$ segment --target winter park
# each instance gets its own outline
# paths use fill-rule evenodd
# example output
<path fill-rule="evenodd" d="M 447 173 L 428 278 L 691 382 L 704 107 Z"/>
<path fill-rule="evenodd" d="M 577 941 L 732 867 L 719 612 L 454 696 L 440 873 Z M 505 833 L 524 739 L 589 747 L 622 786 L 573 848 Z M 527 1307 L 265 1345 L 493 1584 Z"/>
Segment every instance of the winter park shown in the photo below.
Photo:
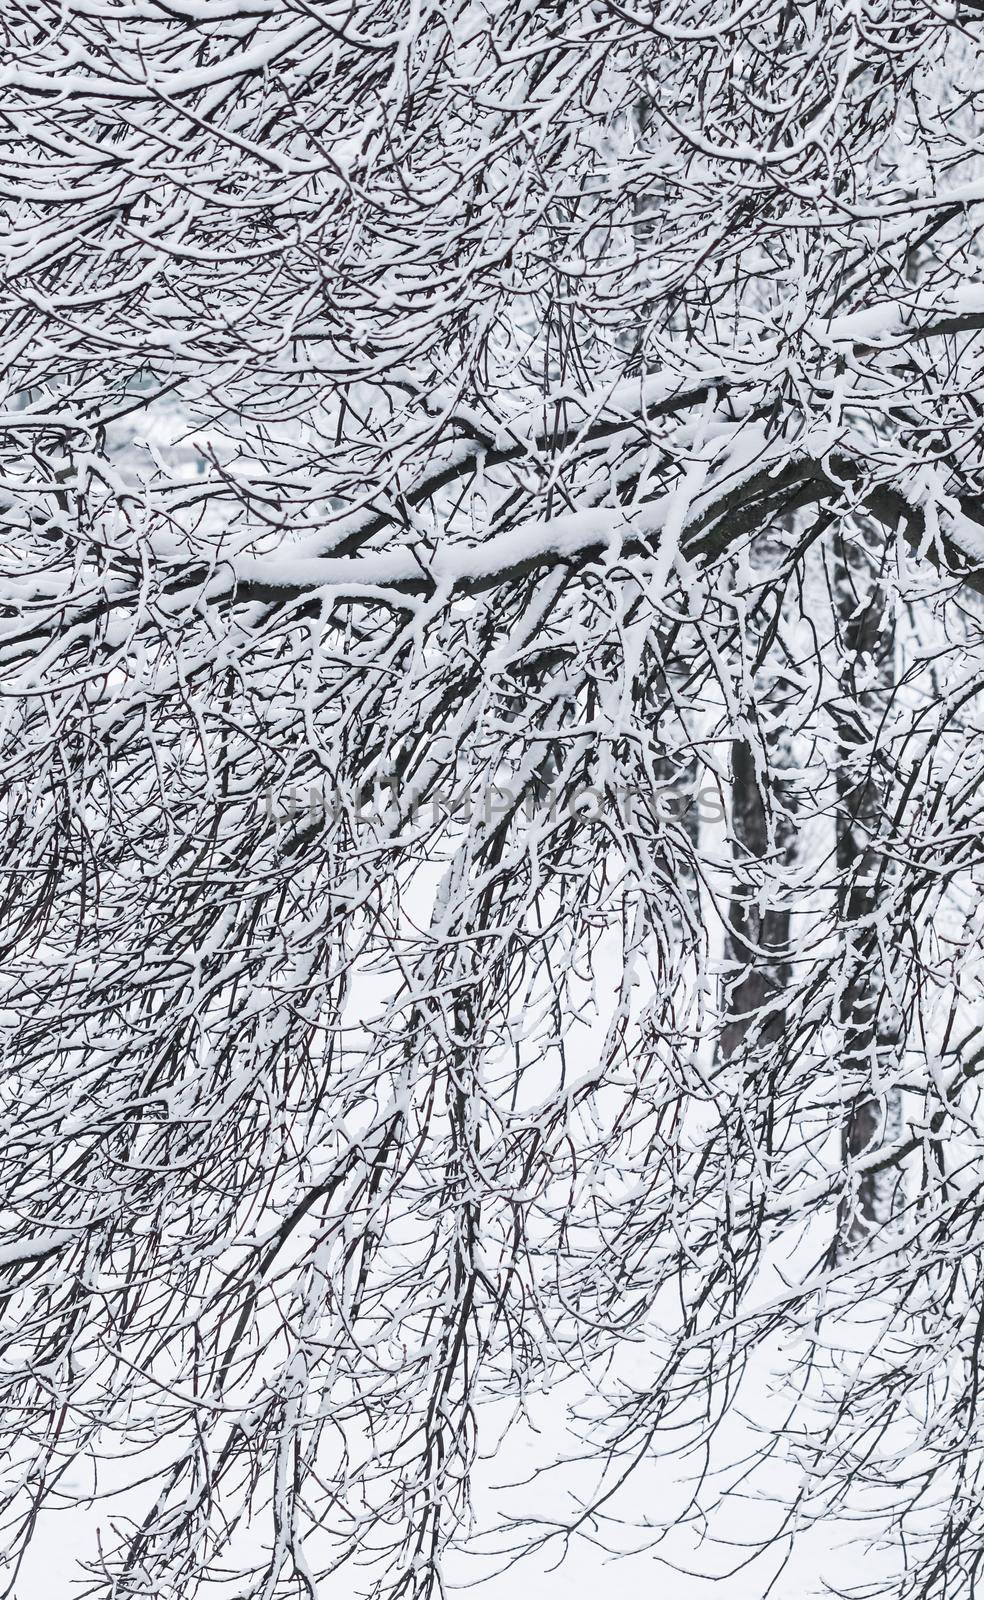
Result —
<path fill-rule="evenodd" d="M 0 0 L 0 1600 L 984 1600 L 984 0 Z"/>

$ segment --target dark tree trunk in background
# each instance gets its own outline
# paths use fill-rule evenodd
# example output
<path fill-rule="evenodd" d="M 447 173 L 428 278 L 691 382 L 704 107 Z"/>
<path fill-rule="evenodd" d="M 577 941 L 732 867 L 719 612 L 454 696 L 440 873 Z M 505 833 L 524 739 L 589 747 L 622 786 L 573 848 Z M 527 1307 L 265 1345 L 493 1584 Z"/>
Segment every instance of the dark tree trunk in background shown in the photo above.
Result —
<path fill-rule="evenodd" d="M 726 1058 L 734 1055 L 747 1042 L 753 1021 L 757 1024 L 755 1037 L 773 1043 L 783 1032 L 784 1015 L 783 996 L 790 980 L 789 953 L 790 908 L 776 881 L 776 868 L 786 866 L 794 849 L 794 824 L 787 812 L 773 807 L 757 772 L 753 748 L 748 740 L 737 740 L 732 753 L 732 825 L 735 877 L 729 909 L 725 954 L 727 974 L 724 985 L 724 1019 L 721 1035 L 721 1051 Z"/>
<path fill-rule="evenodd" d="M 792 973 L 789 950 L 791 910 L 788 876 L 795 860 L 796 838 L 794 783 L 795 757 L 784 711 L 779 708 L 766 723 L 757 717 L 745 737 L 734 740 L 731 753 L 731 824 L 732 882 L 725 937 L 720 1054 L 727 1060 L 746 1045 L 775 1044 L 785 1033 L 788 989 Z M 780 616 L 753 608 L 746 621 L 745 676 L 756 697 L 769 685 L 765 699 L 781 709 L 789 704 L 789 686 L 783 666 L 784 646 L 775 644 L 780 635 L 783 600 L 776 595 Z M 793 520 L 783 519 L 762 540 L 755 571 L 758 579 L 781 567 L 784 538 L 793 531 Z"/>
<path fill-rule="evenodd" d="M 834 707 L 837 747 L 837 791 L 836 856 L 840 887 L 845 981 L 838 1020 L 844 1082 L 854 1090 L 843 1133 L 843 1158 L 850 1173 L 860 1158 L 873 1154 L 893 1130 L 901 1111 L 899 1091 L 883 1084 L 898 1046 L 898 1025 L 890 1009 L 891 990 L 885 979 L 883 952 L 876 930 L 877 913 L 892 889 L 884 842 L 887 829 L 886 803 L 895 776 L 880 744 L 894 679 L 895 631 L 885 581 L 883 544 L 865 542 L 866 529 L 860 525 L 853 540 L 838 537 L 833 560 L 834 607 L 841 655 L 840 693 Z M 872 1231 L 891 1216 L 897 1173 L 868 1170 L 851 1176 L 840 1207 L 838 1236 L 843 1253 L 857 1249 Z"/>

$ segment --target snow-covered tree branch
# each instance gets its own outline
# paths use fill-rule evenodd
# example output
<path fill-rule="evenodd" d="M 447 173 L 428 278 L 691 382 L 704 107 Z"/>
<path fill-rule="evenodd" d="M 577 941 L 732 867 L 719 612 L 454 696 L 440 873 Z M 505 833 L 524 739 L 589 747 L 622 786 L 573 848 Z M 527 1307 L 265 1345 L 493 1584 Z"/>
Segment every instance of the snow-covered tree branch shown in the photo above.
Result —
<path fill-rule="evenodd" d="M 0 1039 L 0 1355 L 4 1593 L 33 1593 L 32 1554 L 75 1506 L 99 1532 L 79 1567 L 93 1596 L 431 1596 L 543 1547 L 576 1561 L 578 1540 L 673 1557 L 680 1528 L 716 1533 L 746 1494 L 765 1507 L 735 1558 L 764 1576 L 816 1522 L 858 1525 L 881 1565 L 857 1564 L 857 1594 L 971 1600 L 981 1569 L 982 929 L 980 908 L 984 545 L 984 9 L 972 4 L 567 3 L 286 0 L 12 0 L 3 17 L 0 471 Z M 475 1490 L 504 1426 L 529 1428 L 545 1395 L 563 1425 L 536 1458 L 533 1489 Z M 657 1461 L 677 1452 L 690 1488 L 683 1508 L 632 1510 Z"/>

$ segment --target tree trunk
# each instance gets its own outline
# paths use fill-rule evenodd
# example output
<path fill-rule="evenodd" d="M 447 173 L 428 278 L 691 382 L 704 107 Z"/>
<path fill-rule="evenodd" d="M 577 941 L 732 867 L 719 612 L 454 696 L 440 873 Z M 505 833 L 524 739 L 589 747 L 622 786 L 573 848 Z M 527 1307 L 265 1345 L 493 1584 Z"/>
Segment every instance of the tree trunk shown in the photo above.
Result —
<path fill-rule="evenodd" d="M 901 1111 L 899 1090 L 883 1086 L 898 1045 L 898 1029 L 891 1007 L 875 924 L 880 902 L 891 890 L 883 841 L 886 833 L 886 797 L 893 783 L 879 748 L 879 738 L 890 703 L 895 663 L 895 629 L 887 604 L 884 565 L 887 551 L 884 540 L 867 543 L 863 526 L 850 543 L 839 535 L 833 561 L 834 606 L 841 653 L 840 694 L 835 704 L 838 791 L 836 853 L 840 890 L 840 919 L 845 979 L 839 1014 L 843 1076 L 854 1095 L 843 1129 L 842 1150 L 849 1177 L 837 1220 L 840 1253 L 850 1253 L 891 1216 L 897 1173 L 851 1172 L 859 1159 L 876 1151 L 897 1124 Z"/>
<path fill-rule="evenodd" d="M 794 850 L 794 824 L 787 812 L 773 807 L 756 768 L 754 751 L 749 740 L 737 740 L 732 753 L 732 828 L 735 868 L 735 880 L 730 900 L 725 952 L 728 972 L 723 989 L 724 1020 L 719 1044 L 723 1055 L 731 1058 L 745 1043 L 774 1042 L 782 1036 L 784 1025 L 783 997 L 790 977 L 789 956 L 790 910 L 774 868 L 787 866 Z"/>

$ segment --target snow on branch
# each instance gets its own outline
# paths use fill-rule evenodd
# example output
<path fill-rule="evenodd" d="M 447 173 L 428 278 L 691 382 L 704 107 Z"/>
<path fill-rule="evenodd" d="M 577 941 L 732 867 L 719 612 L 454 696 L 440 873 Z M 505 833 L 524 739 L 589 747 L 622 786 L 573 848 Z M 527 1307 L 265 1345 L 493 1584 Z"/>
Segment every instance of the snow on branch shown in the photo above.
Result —
<path fill-rule="evenodd" d="M 689 1572 L 741 1525 L 761 1593 L 799 1532 L 852 1525 L 871 1552 L 828 1591 L 909 1600 L 971 1600 L 981 1564 L 981 861 L 984 313 L 981 46 L 974 6 L 564 3 L 287 0 L 14 0 L 4 14 L 0 428 L 0 1433 L 0 1515 L 7 1593 L 46 1593 L 50 1530 L 81 1527 L 76 1570 L 92 1600 L 144 1596 L 430 1600 L 491 1571 L 633 1548 Z M 509 1490 L 515 1448 L 533 1479 Z"/>

